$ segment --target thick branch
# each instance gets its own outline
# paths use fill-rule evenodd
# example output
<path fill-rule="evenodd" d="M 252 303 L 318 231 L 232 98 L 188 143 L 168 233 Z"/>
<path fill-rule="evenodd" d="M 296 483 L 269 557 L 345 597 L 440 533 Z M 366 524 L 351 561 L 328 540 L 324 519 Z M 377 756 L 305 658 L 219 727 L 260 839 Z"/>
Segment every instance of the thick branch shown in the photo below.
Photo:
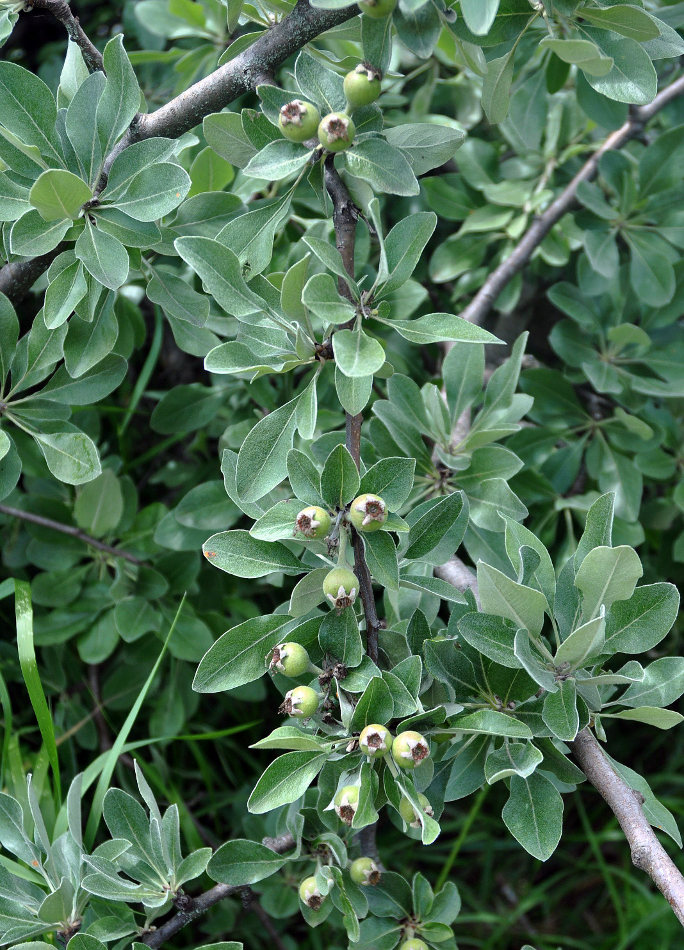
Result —
<path fill-rule="evenodd" d="M 4 505 L 0 505 L 0 513 L 47 528 L 51 529 L 78 539 L 96 549 L 126 560 L 134 564 L 141 564 L 142 561 L 130 553 L 104 543 L 90 536 L 75 526 L 64 524 L 43 516 Z"/>
<path fill-rule="evenodd" d="M 684 93 L 684 75 L 660 92 L 650 104 L 633 110 L 628 119 L 621 127 L 609 135 L 560 194 L 530 226 L 512 252 L 488 277 L 471 302 L 460 315 L 474 324 L 481 324 L 498 296 L 516 274 L 524 267 L 550 230 L 575 203 L 579 184 L 590 181 L 595 177 L 601 156 L 611 150 L 618 150 L 641 132 L 648 121 L 670 102 Z"/>
<path fill-rule="evenodd" d="M 345 269 L 351 277 L 354 273 L 354 261 L 356 222 L 358 217 L 358 211 L 346 187 L 342 181 L 334 165 L 334 155 L 330 154 L 325 160 L 324 171 L 326 189 L 331 198 L 333 206 L 333 222 L 337 249 L 340 253 Z M 354 304 L 354 299 L 347 284 L 343 279 L 338 278 L 339 293 Z"/>
<path fill-rule="evenodd" d="M 479 608 L 480 602 L 477 579 L 476 575 L 458 556 L 454 555 L 443 565 L 435 567 L 434 572 L 435 576 L 449 583 L 457 589 L 462 592 L 468 589 L 472 590 Z"/>
<path fill-rule="evenodd" d="M 31 8 L 45 10 L 51 13 L 65 28 L 70 39 L 79 46 L 89 72 L 103 71 L 103 56 L 90 40 L 82 28 L 78 18 L 73 13 L 68 3 L 63 0 L 31 0 Z"/>
<path fill-rule="evenodd" d="M 256 898 L 247 886 L 218 884 L 196 897 L 182 894 L 178 900 L 178 910 L 176 914 L 160 926 L 143 935 L 140 939 L 143 944 L 153 948 L 159 948 L 187 925 L 204 914 L 214 905 L 227 897 L 239 894 L 245 894 L 248 901 Z M 289 835 L 283 835 L 276 839 L 263 839 L 264 845 L 279 853 L 283 853 L 294 846 L 294 839 Z"/>
<path fill-rule="evenodd" d="M 0 268 L 0 293 L 4 294 L 15 303 L 21 301 L 31 287 L 57 256 L 69 246 L 65 243 L 61 243 L 50 252 L 38 257 L 26 259 L 6 264 Z"/>
<path fill-rule="evenodd" d="M 615 815 L 630 846 L 632 863 L 650 877 L 667 900 L 680 922 L 684 927 L 684 878 L 661 844 L 643 813 L 640 796 L 616 773 L 593 734 L 585 727 L 570 745 L 574 756 L 589 780 L 606 802 Z"/>

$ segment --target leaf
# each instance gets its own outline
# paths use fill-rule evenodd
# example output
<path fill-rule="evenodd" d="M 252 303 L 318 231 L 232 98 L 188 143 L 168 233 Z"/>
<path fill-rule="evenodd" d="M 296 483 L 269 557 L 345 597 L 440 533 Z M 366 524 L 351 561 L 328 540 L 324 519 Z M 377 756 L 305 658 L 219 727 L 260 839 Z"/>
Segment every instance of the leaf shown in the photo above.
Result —
<path fill-rule="evenodd" d="M 382 459 L 369 468 L 361 478 L 358 494 L 373 493 L 381 496 L 391 511 L 399 509 L 408 498 L 413 486 L 415 467 L 415 458 L 390 457 Z"/>
<path fill-rule="evenodd" d="M 246 530 L 232 530 L 213 535 L 203 545 L 203 554 L 212 565 L 237 577 L 251 578 L 264 576 L 269 573 L 280 572 L 291 574 L 301 573 L 303 568 L 298 559 L 280 542 L 267 542 L 252 538 Z"/>
<path fill-rule="evenodd" d="M 112 201 L 112 205 L 139 222 L 150 222 L 155 221 L 167 214 L 177 207 L 188 193 L 191 183 L 190 177 L 184 169 L 177 165 L 169 162 L 158 162 L 139 171 L 124 190 Z"/>
<path fill-rule="evenodd" d="M 355 317 L 355 308 L 346 300 L 341 297 L 331 275 L 327 273 L 313 275 L 308 281 L 303 289 L 302 296 L 303 303 L 322 321 L 324 325 L 345 323 Z"/>
<path fill-rule="evenodd" d="M 206 289 L 223 309 L 239 319 L 253 315 L 264 309 L 264 302 L 252 292 L 243 279 L 241 266 L 238 258 L 231 250 L 216 240 L 202 237 L 180 237 L 173 244 L 180 255 L 200 277 Z"/>
<path fill-rule="evenodd" d="M 119 33 L 106 44 L 103 54 L 103 64 L 107 83 L 97 106 L 96 121 L 103 156 L 107 155 L 116 141 L 128 127 L 139 109 L 141 102 L 141 93 L 133 70 L 123 46 L 123 34 Z"/>
<path fill-rule="evenodd" d="M 53 329 L 62 325 L 73 312 L 76 306 L 87 293 L 87 283 L 83 271 L 83 264 L 79 261 L 74 261 L 57 275 L 49 284 L 45 294 L 44 311 L 45 324 L 48 329 Z"/>
<path fill-rule="evenodd" d="M 358 701 L 354 710 L 349 729 L 353 732 L 361 731 L 367 725 L 375 723 L 383 725 L 391 720 L 394 710 L 394 704 L 389 686 L 381 677 L 373 676 Z"/>
<path fill-rule="evenodd" d="M 74 510 L 74 517 L 79 527 L 94 537 L 101 537 L 114 531 L 122 517 L 124 509 L 124 500 L 120 482 L 112 470 L 106 468 L 99 476 L 85 485 L 77 494 Z"/>
<path fill-rule="evenodd" d="M 461 0 L 461 8 L 465 22 L 468 28 L 473 34 L 482 36 L 488 33 L 495 19 L 499 6 L 499 0 Z"/>
<path fill-rule="evenodd" d="M 477 569 L 478 586 L 483 611 L 510 619 L 520 628 L 527 629 L 534 637 L 541 632 L 544 621 L 544 613 L 547 608 L 546 599 L 542 593 L 534 589 L 515 582 L 496 569 L 478 560 Z"/>
<path fill-rule="evenodd" d="M 283 480 L 287 472 L 287 456 L 292 447 L 297 422 L 296 413 L 300 396 L 296 397 L 265 416 L 250 430 L 242 445 L 238 456 L 236 478 L 236 485 L 239 496 L 246 501 L 255 501 L 262 497 Z"/>
<path fill-rule="evenodd" d="M 39 256 L 50 252 L 59 244 L 71 226 L 71 221 L 67 219 L 51 222 L 48 227 L 37 210 L 30 210 L 15 221 L 9 233 L 9 245 L 12 253 L 20 256 L 31 257 Z"/>
<path fill-rule="evenodd" d="M 417 195 L 420 189 L 418 183 L 407 159 L 401 151 L 380 138 L 369 138 L 343 153 L 343 161 L 349 173 L 369 183 L 376 191 L 404 196 Z"/>
<path fill-rule="evenodd" d="M 321 492 L 326 502 L 333 508 L 343 509 L 357 494 L 359 490 L 359 475 L 357 467 L 350 453 L 345 446 L 340 444 L 334 448 L 326 460 L 321 476 Z"/>
<path fill-rule="evenodd" d="M 262 814 L 280 806 L 296 801 L 306 790 L 327 760 L 327 753 L 307 752 L 295 752 L 287 752 L 271 763 L 258 781 L 247 802 L 248 811 L 253 814 Z"/>
<path fill-rule="evenodd" d="M 382 322 L 393 329 L 406 339 L 413 343 L 424 344 L 445 341 L 450 341 L 468 343 L 499 343 L 503 342 L 489 332 L 458 316 L 446 313 L 433 313 L 411 320 L 382 320 Z"/>
<path fill-rule="evenodd" d="M 345 609 L 339 613 L 332 611 L 326 614 L 320 626 L 318 637 L 321 649 L 339 662 L 350 668 L 358 666 L 363 658 L 364 651 L 357 618 L 353 610 Z"/>
<path fill-rule="evenodd" d="M 48 86 L 35 74 L 10 61 L 0 61 L 0 113 L 3 125 L 26 144 L 37 147 L 43 155 L 61 167 L 63 163 L 55 147 L 56 140 L 55 129 L 57 115 L 56 104 Z"/>
<path fill-rule="evenodd" d="M 641 722 L 663 730 L 667 730 L 680 724 L 684 719 L 683 715 L 673 710 L 654 707 L 645 706 L 633 709 L 623 710 L 618 713 L 612 714 L 608 718 Z"/>
<path fill-rule="evenodd" d="M 379 341 L 370 337 L 361 330 L 339 330 L 332 336 L 333 349 L 337 366 L 343 374 L 349 377 L 368 377 L 379 371 L 385 363 L 385 350 Z"/>
<path fill-rule="evenodd" d="M 651 663 L 646 667 L 643 680 L 631 684 L 619 699 L 619 703 L 632 707 L 647 705 L 662 707 L 667 706 L 676 701 L 684 692 L 684 657 L 674 656 L 661 658 Z"/>
<path fill-rule="evenodd" d="M 74 427 L 72 431 L 57 431 L 52 433 L 42 432 L 33 434 L 52 474 L 59 480 L 72 485 L 77 485 L 94 480 L 101 472 L 100 458 L 96 446 L 89 436 Z"/>
<path fill-rule="evenodd" d="M 271 261 L 275 233 L 286 222 L 290 210 L 291 196 L 288 192 L 283 197 L 248 212 L 232 218 L 216 235 L 216 239 L 227 246 L 236 254 L 245 273 L 251 278 L 265 269 Z"/>
<path fill-rule="evenodd" d="M 610 30 L 640 42 L 647 41 L 659 36 L 659 29 L 653 19 L 644 11 L 632 5 L 618 3 L 606 9 L 586 7 L 581 9 L 581 16 L 586 20 L 604 29 Z"/>
<path fill-rule="evenodd" d="M 532 734 L 528 726 L 511 715 L 491 709 L 480 709 L 475 712 L 455 717 L 451 722 L 452 727 L 467 733 L 480 733 L 517 738 L 532 739 Z"/>
<path fill-rule="evenodd" d="M 516 628 L 508 623 L 505 619 L 484 614 L 474 612 L 463 615 L 458 622 L 459 636 L 480 653 L 502 666 L 514 669 L 520 669 L 521 665 L 514 652 L 514 645 Z"/>
<path fill-rule="evenodd" d="M 604 651 L 605 629 L 605 619 L 602 615 L 591 620 L 574 630 L 559 646 L 554 659 L 555 665 L 559 667 L 565 664 L 574 669 L 583 666 L 587 660 L 600 655 Z"/>
<path fill-rule="evenodd" d="M 32 186 L 29 195 L 30 202 L 38 211 L 43 219 L 48 222 L 68 218 L 74 219 L 79 216 L 82 205 L 92 197 L 92 191 L 82 179 L 67 170 L 51 169 L 42 173 Z"/>
<path fill-rule="evenodd" d="M 654 648 L 669 632 L 677 616 L 679 605 L 679 594 L 674 585 L 667 583 L 657 583 L 636 588 L 630 599 L 613 603 L 606 620 L 606 640 L 603 652 L 612 654 L 619 652 L 631 654 L 643 653 Z"/>
<path fill-rule="evenodd" d="M 196 430 L 205 426 L 215 417 L 226 399 L 221 389 L 194 384 L 175 386 L 164 394 L 155 407 L 150 418 L 150 425 L 153 430 L 162 434 L 171 434 Z"/>
<path fill-rule="evenodd" d="M 399 590 L 399 573 L 396 548 L 391 536 L 385 531 L 377 531 L 372 533 L 366 533 L 362 535 L 367 562 L 372 575 L 380 585 L 389 590 Z"/>
<path fill-rule="evenodd" d="M 605 30 L 601 30 L 590 27 L 583 27 L 583 33 L 596 44 L 604 55 L 613 59 L 613 66 L 605 76 L 585 75 L 589 85 L 595 90 L 605 96 L 616 101 L 642 105 L 652 101 L 657 91 L 657 76 L 650 58 L 644 49 L 633 39 L 616 36 Z"/>
<path fill-rule="evenodd" d="M 586 75 L 597 76 L 604 76 L 608 74 L 615 63 L 611 57 L 603 55 L 597 45 L 589 40 L 573 38 L 565 39 L 560 39 L 553 37 L 546 37 L 539 43 L 540 49 L 548 49 L 561 60 L 566 63 L 577 65 Z"/>
<path fill-rule="evenodd" d="M 252 884 L 264 879 L 275 873 L 288 861 L 269 848 L 256 842 L 243 839 L 233 839 L 220 846 L 212 856 L 206 871 L 212 880 L 231 886 L 238 886 Z"/>
<path fill-rule="evenodd" d="M 554 852 L 559 842 L 562 830 L 563 804 L 561 796 L 553 784 L 543 776 L 535 772 L 526 778 L 515 775 L 510 778 L 510 796 L 502 811 L 502 817 L 509 831 L 524 848 L 534 857 L 545 862 Z"/>
<path fill-rule="evenodd" d="M 428 558 L 430 563 L 443 564 L 458 547 L 462 539 L 467 525 L 468 509 L 465 497 L 462 492 L 454 492 L 426 509 L 422 506 L 412 511 L 409 520 L 410 527 L 407 547 L 403 557 L 413 560 Z"/>
<path fill-rule="evenodd" d="M 575 578 L 575 585 L 582 592 L 582 607 L 584 620 L 590 620 L 597 616 L 602 605 L 608 611 L 614 601 L 628 600 L 632 595 L 638 579 L 643 573 L 641 562 L 633 548 L 625 545 L 613 548 L 602 546 L 593 548 L 584 558 Z"/>
<path fill-rule="evenodd" d="M 260 178 L 269 181 L 279 181 L 297 173 L 307 165 L 313 153 L 301 145 L 284 139 L 279 139 L 268 144 L 249 160 L 244 169 L 245 174 L 255 178 Z"/>
<path fill-rule="evenodd" d="M 531 742 L 524 743 L 512 742 L 506 742 L 500 749 L 490 751 L 485 763 L 485 775 L 488 785 L 517 774 L 524 778 L 530 775 L 543 760 L 543 753 Z"/>
<path fill-rule="evenodd" d="M 646 238 L 636 231 L 627 230 L 624 236 L 630 248 L 630 279 L 632 286 L 640 299 L 649 306 L 660 307 L 670 302 L 675 292 L 676 282 L 673 265 L 663 253 L 664 248 L 652 240 L 650 235 Z"/>
<path fill-rule="evenodd" d="M 433 168 L 437 168 L 451 159 L 465 140 L 465 133 L 450 126 L 431 123 L 405 123 L 385 130 L 385 138 L 390 144 L 401 149 L 408 159 L 415 174 L 422 175 Z M 402 225 L 415 219 L 423 218 L 428 212 L 421 212 L 401 221 L 392 230 Z M 419 223 L 415 222 L 412 229 Z M 420 228 L 426 227 L 423 223 Z"/>
<path fill-rule="evenodd" d="M 150 269 L 153 275 L 147 286 L 146 294 L 151 301 L 160 305 L 164 311 L 179 319 L 200 327 L 206 324 L 209 313 L 209 301 L 206 295 L 197 293 L 187 282 L 177 275 L 162 269 Z"/>
<path fill-rule="evenodd" d="M 559 689 L 555 692 L 547 693 L 544 699 L 542 714 L 543 720 L 556 738 L 566 742 L 574 740 L 579 730 L 579 715 L 577 709 L 576 685 L 573 678 L 559 681 Z"/>
<path fill-rule="evenodd" d="M 74 250 L 77 258 L 82 261 L 84 267 L 99 283 L 110 289 L 115 290 L 125 283 L 128 276 L 129 266 L 129 258 L 125 248 L 116 238 L 95 227 L 87 220 L 84 229 L 76 242 Z"/>
<path fill-rule="evenodd" d="M 510 98 L 510 92 L 513 75 L 513 70 L 515 47 L 504 56 L 488 61 L 482 92 L 482 105 L 488 120 L 492 124 L 497 124 L 503 121 L 508 113 Z"/>

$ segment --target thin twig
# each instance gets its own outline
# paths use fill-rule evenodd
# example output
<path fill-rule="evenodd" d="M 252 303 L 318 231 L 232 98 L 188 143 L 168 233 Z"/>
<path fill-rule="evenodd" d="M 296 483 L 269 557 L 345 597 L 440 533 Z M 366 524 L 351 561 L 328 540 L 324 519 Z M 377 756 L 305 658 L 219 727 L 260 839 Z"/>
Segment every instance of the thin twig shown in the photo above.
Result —
<path fill-rule="evenodd" d="M 141 936 L 140 942 L 152 948 L 158 948 L 194 920 L 203 915 L 213 906 L 225 898 L 239 894 L 246 895 L 248 900 L 257 898 L 246 885 L 234 885 L 218 884 L 196 897 L 182 894 L 177 901 L 178 911 L 160 926 L 153 929 Z M 289 835 L 283 835 L 276 839 L 264 839 L 263 843 L 278 853 L 282 853 L 294 846 L 294 839 Z M 277 846 L 273 847 L 274 842 Z"/>
<path fill-rule="evenodd" d="M 78 18 L 73 13 L 68 3 L 63 0 L 30 0 L 30 9 L 41 9 L 49 12 L 64 26 L 69 37 L 80 49 L 89 72 L 103 71 L 103 62 L 102 55 L 90 40 L 81 26 Z"/>
<path fill-rule="evenodd" d="M 61 523 L 49 518 L 9 506 L 0 504 L 0 513 L 62 533 L 78 539 L 92 547 L 116 557 L 124 559 L 133 564 L 139 564 L 143 563 L 140 559 L 129 553 L 100 541 L 90 536 L 77 527 Z"/>
<path fill-rule="evenodd" d="M 550 230 L 575 203 L 579 184 L 590 181 L 596 176 L 600 159 L 607 151 L 620 149 L 629 141 L 641 133 L 646 123 L 670 102 L 684 93 L 684 75 L 657 94 L 652 103 L 633 110 L 626 122 L 618 129 L 608 136 L 559 195 L 529 227 L 512 252 L 488 277 L 473 299 L 459 315 L 475 324 L 481 324 L 498 296 L 516 274 L 524 267 Z"/>
<path fill-rule="evenodd" d="M 680 922 L 684 927 L 684 877 L 660 843 L 644 814 L 641 805 L 643 800 L 640 794 L 629 786 L 615 771 L 593 734 L 585 727 L 569 745 L 573 754 L 588 779 L 606 802 L 618 821 L 630 847 L 632 863 L 647 874 L 665 897 Z"/>

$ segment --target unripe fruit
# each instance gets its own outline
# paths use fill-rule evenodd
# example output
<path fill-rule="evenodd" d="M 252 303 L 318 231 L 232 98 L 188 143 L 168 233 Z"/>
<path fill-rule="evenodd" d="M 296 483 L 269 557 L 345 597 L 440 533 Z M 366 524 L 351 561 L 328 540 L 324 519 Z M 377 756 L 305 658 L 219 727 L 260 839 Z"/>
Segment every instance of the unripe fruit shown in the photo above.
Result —
<path fill-rule="evenodd" d="M 363 729 L 359 737 L 359 746 L 364 754 L 372 758 L 378 758 L 388 753 L 392 746 L 392 736 L 388 729 L 384 726 L 376 724 L 370 724 Z"/>
<path fill-rule="evenodd" d="M 420 733 L 413 731 L 405 731 L 394 739 L 392 747 L 392 755 L 396 763 L 400 768 L 409 770 L 418 767 L 430 754 L 429 747 L 425 739 Z"/>
<path fill-rule="evenodd" d="M 397 0 L 359 0 L 358 5 L 362 13 L 372 18 L 377 19 L 383 18 L 392 14 L 397 4 Z"/>
<path fill-rule="evenodd" d="M 287 642 L 278 645 L 273 648 L 269 665 L 270 670 L 279 672 L 289 677 L 298 677 L 310 668 L 310 659 L 307 650 L 298 643 Z"/>
<path fill-rule="evenodd" d="M 320 113 L 316 107 L 310 103 L 296 99 L 282 106 L 279 114 L 278 123 L 280 130 L 284 137 L 294 142 L 301 143 L 315 136 L 320 120 Z"/>
<path fill-rule="evenodd" d="M 370 104 L 378 98 L 381 92 L 380 73 L 371 66 L 361 63 L 356 68 L 345 76 L 343 86 L 348 105 L 353 110 Z"/>
<path fill-rule="evenodd" d="M 399 812 L 403 820 L 412 827 L 417 828 L 421 826 L 420 818 L 410 801 L 403 796 L 399 805 Z M 417 795 L 422 811 L 430 817 L 432 817 L 434 813 L 432 806 L 426 796 L 421 793 Z"/>
<path fill-rule="evenodd" d="M 330 571 L 323 582 L 323 591 L 331 606 L 340 611 L 350 606 L 355 602 L 359 589 L 359 582 L 355 574 L 350 569 L 338 567 Z"/>
<path fill-rule="evenodd" d="M 319 697 L 315 690 L 307 686 L 298 686 L 287 692 L 279 710 L 283 714 L 299 718 L 307 718 L 313 716 L 318 709 Z"/>
<path fill-rule="evenodd" d="M 418 938 L 412 938 L 403 942 L 399 946 L 399 950 L 429 950 L 428 945 L 422 940 Z"/>
<path fill-rule="evenodd" d="M 326 537 L 330 530 L 331 526 L 331 519 L 329 514 L 323 509 L 317 506 L 311 506 L 299 512 L 296 518 L 295 523 L 294 535 L 301 533 L 308 539 L 318 539 Z"/>
<path fill-rule="evenodd" d="M 362 857 L 353 861 L 350 867 L 350 875 L 353 882 L 362 886 L 374 886 L 379 883 L 382 875 L 378 867 L 372 859 L 368 857 Z"/>
<path fill-rule="evenodd" d="M 358 806 L 359 790 L 357 786 L 343 786 L 337 793 L 334 798 L 334 804 L 336 812 L 342 821 L 349 825 L 351 825 Z"/>
<path fill-rule="evenodd" d="M 387 519 L 387 505 L 381 497 L 373 494 L 365 493 L 355 498 L 350 505 L 349 518 L 356 530 L 363 532 L 372 532 L 380 529 Z"/>
<path fill-rule="evenodd" d="M 323 118 L 318 127 L 318 137 L 320 142 L 328 151 L 336 152 L 346 149 L 352 144 L 356 131 L 355 126 L 351 118 L 343 113 L 330 113 Z"/>
<path fill-rule="evenodd" d="M 320 891 L 318 887 L 314 876 L 310 876 L 302 881 L 299 887 L 299 896 L 302 902 L 313 910 L 318 910 L 326 898 Z"/>

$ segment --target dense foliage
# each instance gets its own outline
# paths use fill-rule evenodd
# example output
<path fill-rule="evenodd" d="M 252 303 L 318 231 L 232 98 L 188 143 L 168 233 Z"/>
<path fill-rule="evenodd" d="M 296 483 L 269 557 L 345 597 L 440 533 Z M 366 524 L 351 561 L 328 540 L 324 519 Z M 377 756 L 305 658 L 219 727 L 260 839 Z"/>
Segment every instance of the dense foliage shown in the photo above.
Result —
<path fill-rule="evenodd" d="M 173 945 L 235 950 L 240 946 L 393 948 L 668 947 L 681 936 L 667 904 L 629 864 L 628 850 L 585 781 L 574 743 L 580 735 L 597 736 L 615 773 L 639 794 L 646 820 L 681 847 L 675 815 L 682 806 L 680 713 L 671 707 L 684 692 L 677 590 L 684 574 L 684 264 L 684 98 L 662 92 L 680 80 L 684 4 L 653 0 L 363 0 L 298 0 L 148 0 L 76 9 L 93 48 L 64 4 L 0 1 L 0 259 L 0 523 L 3 539 L 0 608 L 8 634 L 1 645 L 0 944 L 38 950 L 59 944 L 77 950 Z M 591 880 L 602 892 L 596 917 L 584 903 Z"/>

